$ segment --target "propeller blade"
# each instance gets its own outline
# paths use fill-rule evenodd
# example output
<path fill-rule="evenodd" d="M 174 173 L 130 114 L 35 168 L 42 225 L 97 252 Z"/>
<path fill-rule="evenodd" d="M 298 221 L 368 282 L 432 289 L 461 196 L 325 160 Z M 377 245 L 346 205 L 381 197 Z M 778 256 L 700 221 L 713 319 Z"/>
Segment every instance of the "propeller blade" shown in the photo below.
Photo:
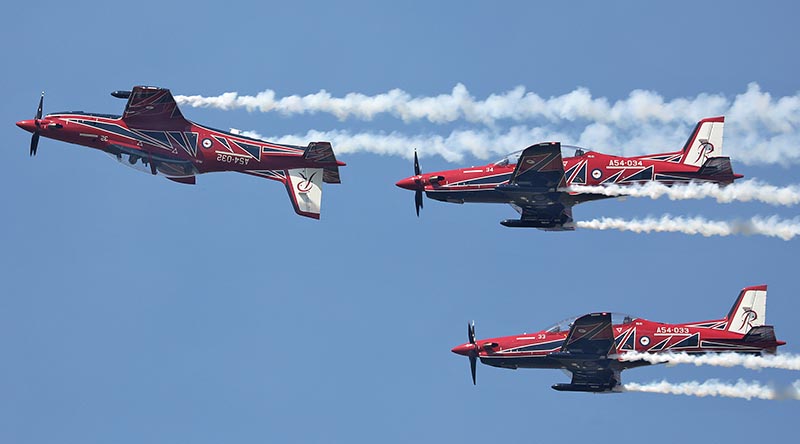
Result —
<path fill-rule="evenodd" d="M 468 324 L 468 335 L 469 341 L 472 345 L 476 344 L 475 335 L 475 331 L 474 320 L 473 322 Z"/>
<path fill-rule="evenodd" d="M 414 155 L 414 172 L 416 185 L 422 188 L 415 191 L 415 208 L 417 217 L 419 217 L 420 209 L 423 208 L 423 191 L 424 187 L 423 182 L 419 177 L 421 174 L 421 170 L 416 149 L 415 148 Z"/>
<path fill-rule="evenodd" d="M 34 132 L 31 139 L 30 152 L 29 156 L 35 156 L 37 152 L 39 137 L 41 136 L 37 130 L 36 132 Z"/>
<path fill-rule="evenodd" d="M 37 120 L 41 119 L 42 115 L 43 103 L 44 92 L 42 92 L 37 110 L 37 112 L 35 118 Z M 37 124 L 38 126 L 38 121 Z"/>
<path fill-rule="evenodd" d="M 476 372 L 477 356 L 473 354 L 470 354 L 469 357 L 470 363 L 470 367 L 473 384 L 474 385 L 476 385 Z"/>

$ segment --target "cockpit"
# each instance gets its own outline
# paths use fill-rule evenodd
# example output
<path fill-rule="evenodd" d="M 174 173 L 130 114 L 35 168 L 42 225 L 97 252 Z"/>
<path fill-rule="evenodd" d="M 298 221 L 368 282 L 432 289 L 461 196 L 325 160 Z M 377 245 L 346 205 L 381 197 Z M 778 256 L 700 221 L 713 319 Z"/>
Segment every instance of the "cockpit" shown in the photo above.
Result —
<path fill-rule="evenodd" d="M 571 327 L 578 316 L 574 316 L 560 321 L 543 330 L 544 332 L 549 333 L 568 332 Z M 611 313 L 612 319 L 612 325 L 623 325 L 631 323 L 636 317 L 623 313 Z"/>
<path fill-rule="evenodd" d="M 582 147 L 570 145 L 561 145 L 561 152 L 562 158 L 573 157 L 581 157 L 591 150 Z M 493 163 L 494 166 L 504 167 L 510 165 L 516 165 L 520 156 L 524 150 L 517 150 L 505 156 Z"/>

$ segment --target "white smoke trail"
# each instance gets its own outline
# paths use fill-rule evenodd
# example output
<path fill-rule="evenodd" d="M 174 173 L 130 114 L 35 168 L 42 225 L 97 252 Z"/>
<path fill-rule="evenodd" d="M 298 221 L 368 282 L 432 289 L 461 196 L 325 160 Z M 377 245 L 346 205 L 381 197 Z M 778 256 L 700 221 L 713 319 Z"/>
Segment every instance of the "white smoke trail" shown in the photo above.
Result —
<path fill-rule="evenodd" d="M 313 130 L 301 135 L 289 135 L 265 137 L 254 131 L 245 131 L 241 134 L 255 138 L 280 143 L 305 145 L 310 141 L 331 141 L 336 153 L 341 154 L 360 152 L 368 152 L 378 154 L 403 156 L 409 158 L 413 156 L 414 148 L 418 149 L 421 156 L 437 154 L 451 162 L 461 161 L 466 153 L 481 159 L 504 155 L 511 151 L 524 148 L 531 144 L 530 140 L 562 140 L 566 138 L 565 134 L 537 128 L 513 127 L 503 134 L 491 131 L 454 130 L 448 136 L 432 135 L 408 136 L 398 132 L 384 133 L 353 133 L 346 131 L 319 131 Z"/>
<path fill-rule="evenodd" d="M 711 236 L 750 235 L 761 235 L 780 238 L 787 241 L 800 234 L 800 218 L 785 220 L 780 219 L 776 216 L 765 218 L 756 216 L 748 220 L 732 221 L 714 221 L 698 217 L 688 218 L 665 215 L 657 219 L 653 218 L 637 219 L 629 220 L 605 217 L 588 221 L 575 221 L 577 227 L 586 229 L 630 231 L 638 233 L 665 232 L 676 232 L 694 235 L 699 234 L 707 237 Z"/>
<path fill-rule="evenodd" d="M 741 379 L 735 384 L 727 384 L 715 379 L 702 382 L 695 381 L 679 383 L 671 383 L 664 380 L 647 384 L 627 383 L 623 385 L 623 391 L 634 392 L 642 392 L 696 396 L 700 397 L 713 396 L 749 399 L 754 398 L 772 400 L 791 398 L 797 398 L 788 394 L 782 394 L 771 387 L 762 385 L 757 382 L 747 382 Z"/>
<path fill-rule="evenodd" d="M 609 196 L 649 197 L 655 199 L 666 196 L 671 200 L 714 198 L 720 203 L 757 201 L 774 205 L 792 206 L 800 203 L 800 186 L 794 185 L 779 187 L 767 184 L 754 180 L 748 180 L 724 186 L 713 183 L 692 183 L 669 186 L 656 182 L 650 182 L 625 186 L 613 184 L 600 186 L 588 186 L 574 185 L 568 188 L 569 192 L 598 194 Z"/>
<path fill-rule="evenodd" d="M 487 152 L 506 153 L 548 139 L 531 137 L 509 143 L 498 141 L 496 126 L 504 122 L 538 122 L 539 126 L 522 129 L 526 133 L 551 134 L 566 133 L 574 136 L 554 139 L 623 155 L 634 155 L 680 150 L 694 123 L 702 117 L 725 115 L 727 119 L 725 152 L 736 161 L 751 164 L 800 163 L 800 94 L 775 98 L 752 82 L 744 92 L 731 98 L 724 95 L 703 93 L 693 97 L 668 100 L 654 91 L 634 90 L 624 99 L 613 101 L 603 97 L 593 97 L 587 89 L 581 88 L 560 96 L 544 98 L 521 87 L 480 100 L 475 99 L 463 84 L 456 85 L 450 94 L 414 98 L 407 92 L 397 89 L 371 96 L 359 93 L 349 93 L 342 97 L 334 97 L 325 90 L 303 96 L 294 95 L 278 98 L 273 90 L 267 90 L 252 96 L 230 92 L 211 97 L 198 96 L 175 96 L 179 104 L 197 107 L 212 107 L 225 110 L 243 108 L 251 111 L 274 112 L 289 116 L 316 113 L 328 113 L 342 120 L 353 118 L 368 120 L 382 114 L 392 115 L 407 122 L 421 120 L 437 123 L 448 123 L 460 120 L 489 125 L 494 130 L 467 143 L 448 145 L 448 151 L 455 153 L 447 160 L 459 160 L 460 155 L 470 152 L 482 159 Z M 427 138 L 434 143 L 443 136 L 409 137 L 391 134 L 400 143 L 412 138 L 420 143 L 421 152 L 430 153 L 424 146 Z M 405 154 L 405 143 L 391 154 Z M 475 151 L 469 147 L 476 144 L 488 146 Z M 386 149 L 374 151 L 368 144 L 365 151 L 386 153 Z M 451 133 L 448 142 L 458 139 Z"/>
<path fill-rule="evenodd" d="M 650 353 L 628 352 L 619 356 L 619 361 L 644 361 L 654 364 L 666 363 L 671 364 L 693 364 L 697 366 L 705 365 L 727 367 L 741 366 L 750 369 L 756 370 L 770 368 L 800 371 L 800 355 L 785 354 L 773 355 L 758 355 L 735 353 L 714 353 L 699 355 L 693 355 L 685 353 L 660 353 L 656 354 Z"/>
<path fill-rule="evenodd" d="M 588 147 L 599 147 L 599 151 L 628 156 L 680 150 L 690 131 L 690 127 L 671 128 L 648 125 L 623 129 L 615 129 L 602 124 L 593 123 L 587 126 L 582 131 L 556 126 L 530 126 L 518 125 L 502 130 L 496 128 L 475 130 L 453 130 L 448 135 L 430 134 L 407 135 L 400 132 L 352 132 L 344 130 L 321 131 L 311 130 L 304 134 L 270 136 L 265 138 L 273 142 L 306 144 L 310 140 L 323 140 L 332 142 L 337 153 L 366 152 L 410 157 L 414 147 L 419 149 L 420 156 L 439 155 L 451 162 L 461 161 L 466 154 L 481 159 L 498 157 L 542 141 L 556 141 Z M 738 162 L 753 164 L 800 163 L 800 132 L 770 136 L 757 134 L 733 135 L 732 125 L 726 125 L 725 153 Z M 256 132 L 247 130 L 244 134 L 261 139 L 266 139 Z"/>
<path fill-rule="evenodd" d="M 336 98 L 324 90 L 303 96 L 293 95 L 278 98 L 274 90 L 267 89 L 254 96 L 228 92 L 212 97 L 176 95 L 175 99 L 181 105 L 196 107 L 211 107 L 226 110 L 244 108 L 250 111 L 275 112 L 287 115 L 321 113 L 328 113 L 342 120 L 350 118 L 369 120 L 380 114 L 388 114 L 406 121 L 426 120 L 433 123 L 447 123 L 460 120 L 491 125 L 500 120 L 524 121 L 528 120 L 567 121 L 583 120 L 623 127 L 650 122 L 678 122 L 693 124 L 699 116 L 727 115 L 737 122 L 741 116 L 747 124 L 759 124 L 779 132 L 791 132 L 800 122 L 800 95 L 781 97 L 776 100 L 768 93 L 762 91 L 757 83 L 750 83 L 744 93 L 738 95 L 732 100 L 725 95 L 702 93 L 694 97 L 668 100 L 654 91 L 634 90 L 624 99 L 612 102 L 604 97 L 593 97 L 589 90 L 581 87 L 560 96 L 544 98 L 522 86 L 499 94 L 492 94 L 483 100 L 475 99 L 463 84 L 458 83 L 449 94 L 415 97 L 399 88 L 372 96 L 354 92 Z"/>

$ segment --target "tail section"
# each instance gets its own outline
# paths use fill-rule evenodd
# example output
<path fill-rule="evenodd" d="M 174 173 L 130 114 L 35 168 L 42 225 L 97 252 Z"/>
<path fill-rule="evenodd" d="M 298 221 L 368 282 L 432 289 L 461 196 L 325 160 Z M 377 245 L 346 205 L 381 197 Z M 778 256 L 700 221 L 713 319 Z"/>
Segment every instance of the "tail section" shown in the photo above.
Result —
<path fill-rule="evenodd" d="M 695 174 L 700 178 L 722 184 L 729 184 L 743 176 L 733 172 L 731 163 L 729 157 L 711 157 L 700 168 Z"/>
<path fill-rule="evenodd" d="M 322 180 L 326 183 L 331 183 L 336 184 L 341 183 L 338 167 L 345 164 L 337 161 L 330 142 L 311 142 L 303 153 L 303 158 L 311 161 L 317 164 L 324 170 Z"/>
<path fill-rule="evenodd" d="M 735 303 L 728 314 L 725 319 L 728 321 L 727 330 L 733 332 L 741 334 L 747 334 L 754 328 L 764 326 L 766 321 L 766 305 L 767 285 L 762 285 L 744 288 L 740 293 Z"/>
<path fill-rule="evenodd" d="M 295 212 L 299 215 L 316 219 L 320 219 L 320 214 L 322 194 L 322 183 L 341 183 L 338 168 L 347 164 L 336 160 L 330 142 L 311 142 L 304 151 L 301 161 L 293 164 L 305 166 L 305 167 L 282 170 L 246 170 L 241 172 L 247 174 L 283 182 L 286 188 Z M 291 157 L 293 162 L 297 161 L 297 157 Z"/>
<path fill-rule="evenodd" d="M 723 133 L 724 117 L 719 117 L 707 118 L 699 121 L 685 145 L 683 149 L 682 163 L 698 167 L 704 165 L 708 159 L 722 156 Z"/>
<path fill-rule="evenodd" d="M 316 219 L 320 219 L 320 213 L 322 194 L 322 186 L 324 171 L 322 168 L 300 168 L 285 170 L 285 178 L 284 182 L 296 213 L 300 215 Z"/>

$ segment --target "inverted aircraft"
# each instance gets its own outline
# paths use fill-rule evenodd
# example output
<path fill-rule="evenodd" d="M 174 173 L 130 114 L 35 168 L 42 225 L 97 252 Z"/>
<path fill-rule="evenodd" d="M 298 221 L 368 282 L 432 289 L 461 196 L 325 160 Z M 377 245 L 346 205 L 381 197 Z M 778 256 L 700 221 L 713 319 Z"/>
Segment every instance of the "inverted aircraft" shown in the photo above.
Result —
<path fill-rule="evenodd" d="M 18 121 L 17 126 L 32 133 L 30 156 L 36 155 L 40 136 L 94 148 L 111 155 L 123 164 L 155 175 L 160 174 L 173 181 L 185 184 L 196 184 L 196 175 L 211 172 L 232 171 L 283 182 L 295 211 L 298 215 L 319 219 L 322 194 L 322 182 L 340 184 L 339 167 L 346 164 L 336 160 L 330 142 L 311 142 L 306 147 L 273 143 L 200 125 L 185 119 L 169 89 L 146 86 L 134 86 L 131 91 L 113 91 L 112 96 L 128 100 L 122 115 L 101 114 L 76 111 L 55 113 L 42 116 L 43 92 L 34 119 Z"/>
<path fill-rule="evenodd" d="M 573 186 L 633 185 L 653 181 L 668 185 L 692 182 L 709 182 L 726 185 L 743 176 L 733 173 L 730 158 L 722 155 L 724 116 L 700 120 L 682 149 L 678 151 L 633 157 L 623 157 L 605 154 L 578 147 L 563 146 L 558 142 L 539 143 L 510 154 L 495 162 L 482 166 L 456 169 L 423 174 L 415 151 L 414 155 L 414 175 L 396 182 L 398 187 L 415 191 L 416 215 L 423 206 L 423 192 L 431 199 L 454 203 L 507 203 L 520 213 L 520 219 L 504 219 L 501 224 L 508 227 L 531 227 L 551 231 L 574 230 L 572 207 L 576 204 L 611 197 L 602 194 L 574 191 Z M 562 157 L 562 149 L 575 148 L 574 156 Z"/>
<path fill-rule="evenodd" d="M 485 365 L 509 369 L 528 368 L 563 369 L 572 374 L 571 382 L 555 384 L 551 388 L 560 391 L 599 392 L 619 391 L 621 386 L 620 374 L 624 370 L 650 364 L 642 360 L 622 361 L 620 357 L 630 352 L 655 354 L 677 352 L 700 354 L 712 352 L 728 352 L 752 354 L 773 353 L 786 342 L 777 340 L 773 326 L 765 325 L 767 285 L 743 288 L 727 316 L 720 319 L 677 324 L 661 323 L 627 315 L 597 312 L 562 321 L 538 332 L 478 340 L 475 336 L 474 323 L 468 325 L 468 342 L 452 348 L 452 352 L 469 357 L 473 384 L 476 384 L 476 364 L 478 359 Z"/>

